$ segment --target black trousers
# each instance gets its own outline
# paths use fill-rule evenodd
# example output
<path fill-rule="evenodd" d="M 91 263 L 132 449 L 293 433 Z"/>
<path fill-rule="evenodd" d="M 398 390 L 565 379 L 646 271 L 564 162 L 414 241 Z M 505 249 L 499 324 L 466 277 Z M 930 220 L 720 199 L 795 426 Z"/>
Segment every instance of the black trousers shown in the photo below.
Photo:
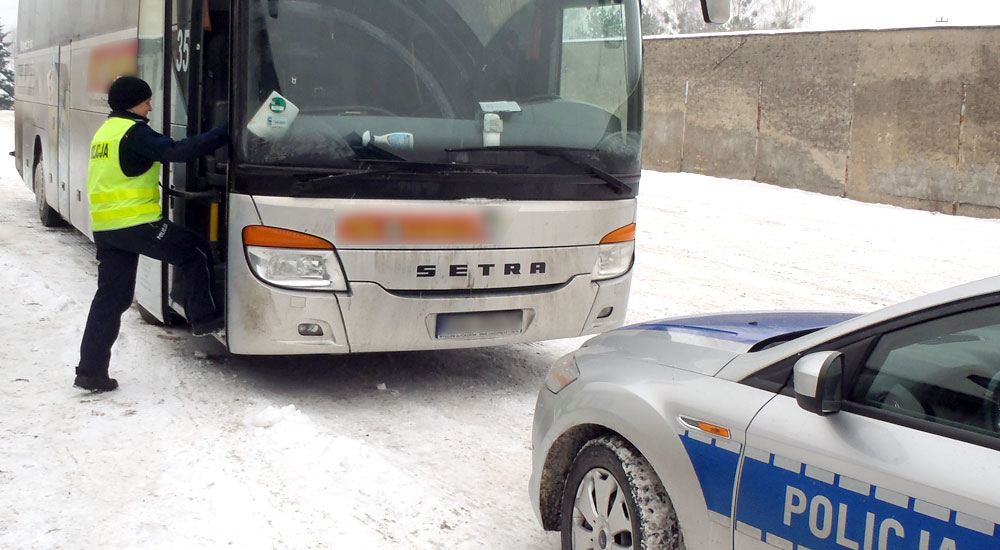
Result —
<path fill-rule="evenodd" d="M 166 220 L 162 220 L 121 229 L 94 232 L 94 240 L 97 248 L 98 270 L 98 288 L 91 306 L 81 346 L 79 373 L 103 375 L 107 373 L 111 355 L 111 349 L 119 334 L 122 314 L 131 306 L 134 296 L 138 259 L 142 255 L 174 265 L 180 270 L 184 290 L 180 300 L 192 325 L 209 322 L 221 314 L 212 295 L 214 283 L 212 254 L 207 241 L 190 230 Z"/>

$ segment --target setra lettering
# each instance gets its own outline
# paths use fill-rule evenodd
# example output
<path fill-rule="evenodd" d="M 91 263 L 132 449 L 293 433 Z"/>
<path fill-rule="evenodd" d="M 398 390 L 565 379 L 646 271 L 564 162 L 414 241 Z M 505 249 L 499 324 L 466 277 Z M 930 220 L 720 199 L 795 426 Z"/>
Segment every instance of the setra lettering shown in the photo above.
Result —
<path fill-rule="evenodd" d="M 495 264 L 477 264 L 474 268 L 467 264 L 451 264 L 440 270 L 443 276 L 446 272 L 448 277 L 466 277 L 470 275 L 480 275 L 484 277 L 489 277 L 500 273 L 501 269 Z M 502 275 L 508 276 L 515 275 L 535 275 L 546 274 L 547 262 L 532 262 L 525 266 L 519 263 L 507 263 L 502 265 Z M 436 277 L 439 272 L 438 266 L 431 264 L 416 265 L 416 277 Z"/>

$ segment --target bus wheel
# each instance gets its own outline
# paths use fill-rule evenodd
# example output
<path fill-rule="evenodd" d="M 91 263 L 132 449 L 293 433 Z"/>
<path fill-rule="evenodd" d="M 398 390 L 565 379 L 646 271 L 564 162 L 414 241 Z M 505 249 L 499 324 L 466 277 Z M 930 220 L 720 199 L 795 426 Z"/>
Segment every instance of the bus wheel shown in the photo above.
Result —
<path fill-rule="evenodd" d="M 39 216 L 43 226 L 48 227 L 56 227 L 60 225 L 61 221 L 59 214 L 53 209 L 49 205 L 46 199 L 44 166 L 42 157 L 39 154 L 33 173 L 33 185 Z"/>

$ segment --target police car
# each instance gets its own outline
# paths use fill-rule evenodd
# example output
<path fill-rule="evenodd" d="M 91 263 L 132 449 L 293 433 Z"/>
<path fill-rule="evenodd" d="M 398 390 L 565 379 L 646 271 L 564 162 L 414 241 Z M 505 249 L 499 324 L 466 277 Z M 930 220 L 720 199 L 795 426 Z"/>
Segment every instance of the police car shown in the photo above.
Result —
<path fill-rule="evenodd" d="M 837 550 L 1000 550 L 1000 276 L 922 297 L 866 315 L 809 312 L 720 314 L 663 320 L 630 326 L 597 336 L 553 365 L 538 398 L 533 429 L 533 467 L 529 492 L 543 528 L 561 531 L 563 549 L 639 548 Z"/>

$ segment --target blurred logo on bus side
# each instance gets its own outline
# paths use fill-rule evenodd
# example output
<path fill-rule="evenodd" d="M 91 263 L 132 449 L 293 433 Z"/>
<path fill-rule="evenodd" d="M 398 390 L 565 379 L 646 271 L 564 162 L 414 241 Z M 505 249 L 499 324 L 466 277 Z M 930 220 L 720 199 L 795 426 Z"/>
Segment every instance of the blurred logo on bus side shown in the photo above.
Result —
<path fill-rule="evenodd" d="M 336 240 L 338 245 L 392 244 L 429 245 L 481 244 L 495 241 L 509 225 L 511 216 L 506 216 L 499 210 L 470 207 L 427 210 L 399 209 L 395 210 L 379 209 L 352 211 L 338 215 L 336 221 Z"/>
<path fill-rule="evenodd" d="M 90 51 L 89 56 L 87 80 L 87 90 L 92 93 L 106 94 L 111 84 L 120 75 L 134 75 L 137 71 L 137 63 L 138 41 L 134 38 L 123 40 L 93 47 Z M 99 98 L 91 98 L 91 103 L 98 102 L 102 107 L 106 107 L 106 96 L 103 95 Z"/>

